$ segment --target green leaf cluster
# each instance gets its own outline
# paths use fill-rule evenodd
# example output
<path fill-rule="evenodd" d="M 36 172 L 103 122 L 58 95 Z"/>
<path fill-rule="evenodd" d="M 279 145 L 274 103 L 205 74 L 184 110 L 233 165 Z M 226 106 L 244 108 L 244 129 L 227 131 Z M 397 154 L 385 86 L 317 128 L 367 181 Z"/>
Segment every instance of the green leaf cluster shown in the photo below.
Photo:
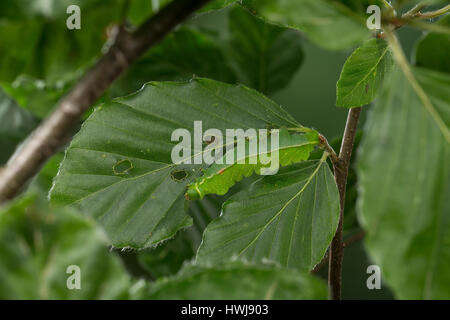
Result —
<path fill-rule="evenodd" d="M 325 299 L 328 293 L 323 280 L 309 274 L 324 258 L 339 225 L 340 199 L 324 138 L 311 122 L 306 128 L 280 106 L 276 96 L 291 82 L 306 58 L 302 49 L 305 39 L 326 50 L 352 50 L 336 83 L 336 107 L 352 108 L 363 106 L 368 118 L 357 137 L 347 183 L 344 234 L 361 228 L 367 233 L 364 242 L 370 262 L 381 267 L 383 281 L 399 299 L 450 299 L 450 208 L 448 197 L 450 190 L 449 144 L 450 100 L 448 14 L 436 23 L 415 24 L 431 30 L 417 42 L 411 64 L 404 56 L 387 24 L 394 14 L 384 1 L 328 0 L 214 1 L 148 51 L 111 86 L 86 118 L 64 151 L 51 158 L 16 201 L 0 208 L 0 299 Z M 3 165 L 30 132 L 111 43 L 112 26 L 122 21 L 131 31 L 169 1 L 123 0 L 84 0 L 35 2 L 21 1 L 0 2 L 0 161 Z M 267 129 L 268 151 L 249 148 L 254 141 L 244 140 L 244 156 L 232 163 L 195 164 L 172 162 L 172 152 L 178 141 L 172 139 L 173 130 L 184 129 L 193 137 L 195 121 L 202 121 L 203 129 Z M 374 34 L 366 28 L 366 7 L 371 4 L 384 6 L 384 32 Z M 67 5 L 78 4 L 82 11 L 82 30 L 70 31 L 65 26 Z M 82 290 L 67 290 L 67 266 L 78 265 L 82 271 Z M 279 170 L 264 176 L 269 165 L 261 161 L 261 156 L 270 156 L 279 153 Z M 202 138 L 202 151 L 189 144 L 190 160 L 207 152 L 209 142 Z M 394 3 L 398 17 L 418 1 L 398 1 Z M 137 283 L 129 272 L 132 268 L 147 277 Z M 269 138 L 279 133 L 279 146 L 273 149 Z M 225 151 L 222 160 L 238 152 L 219 145 Z M 339 136 L 330 146 L 337 151 L 343 138 Z M 134 259 L 110 249 L 127 250 Z M 443 1 L 428 1 L 426 5 L 441 5 Z"/>

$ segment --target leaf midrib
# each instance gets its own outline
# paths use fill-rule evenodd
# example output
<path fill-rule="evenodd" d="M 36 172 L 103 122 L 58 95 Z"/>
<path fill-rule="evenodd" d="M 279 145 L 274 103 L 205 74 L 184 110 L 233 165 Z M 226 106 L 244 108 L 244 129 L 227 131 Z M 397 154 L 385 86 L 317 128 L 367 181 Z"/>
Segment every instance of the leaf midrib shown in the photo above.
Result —
<path fill-rule="evenodd" d="M 382 54 L 379 58 L 375 65 L 371 68 L 370 69 L 362 79 L 355 84 L 350 92 L 349 92 L 343 97 L 342 98 L 343 100 L 347 99 L 348 96 L 353 95 L 353 94 L 356 89 L 356 88 L 360 86 L 362 82 L 364 82 L 376 68 L 380 65 L 381 61 L 384 57 L 389 49 L 389 48 L 390 47 L 386 46 L 383 53 Z"/>
<path fill-rule="evenodd" d="M 275 219 L 282 213 L 293 200 L 303 193 L 307 186 L 308 186 L 319 170 L 323 163 L 326 159 L 326 157 L 322 157 L 317 167 L 308 179 L 305 184 L 300 190 L 300 191 L 287 201 L 285 205 L 274 215 L 262 229 L 256 236 L 245 248 L 240 251 L 238 255 L 240 255 L 244 253 L 256 240 L 258 240 L 261 235 L 272 222 Z"/>

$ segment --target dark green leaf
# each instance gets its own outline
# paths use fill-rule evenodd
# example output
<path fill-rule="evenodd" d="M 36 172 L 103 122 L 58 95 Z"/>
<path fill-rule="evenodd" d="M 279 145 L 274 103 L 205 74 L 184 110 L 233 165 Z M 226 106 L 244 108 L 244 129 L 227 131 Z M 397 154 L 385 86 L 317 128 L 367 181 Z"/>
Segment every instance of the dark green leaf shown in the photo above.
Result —
<path fill-rule="evenodd" d="M 251 14 L 240 6 L 235 5 L 230 11 L 229 16 L 230 41 L 228 56 L 230 59 L 230 63 L 234 66 L 240 82 L 261 92 L 267 94 L 272 93 L 286 86 L 298 69 L 303 59 L 303 54 L 301 46 L 301 37 L 298 31 L 269 24 Z"/>
<path fill-rule="evenodd" d="M 184 212 L 184 194 L 186 186 L 196 175 L 200 165 L 174 164 L 171 159 L 172 149 L 176 144 L 170 141 L 174 129 L 187 128 L 193 137 L 194 121 L 203 120 L 203 129 L 216 128 L 224 132 L 228 128 L 264 128 L 269 124 L 280 126 L 297 127 L 301 126 L 279 106 L 257 92 L 242 86 L 235 86 L 205 79 L 195 79 L 187 83 L 167 82 L 151 82 L 136 94 L 114 100 L 97 109 L 85 122 L 80 132 L 74 139 L 69 147 L 51 193 L 54 202 L 75 206 L 96 219 L 104 226 L 114 245 L 121 247 L 139 247 L 150 246 L 172 237 L 178 230 L 191 224 L 191 219 Z M 185 172 L 185 179 L 177 179 L 176 174 Z"/>
<path fill-rule="evenodd" d="M 125 75 L 118 80 L 112 87 L 110 91 L 110 96 L 119 96 L 133 92 L 139 89 L 148 81 L 179 80 L 186 80 L 190 79 L 195 75 L 201 77 L 206 77 L 225 82 L 235 82 L 235 77 L 233 72 L 224 61 L 225 59 L 221 49 L 205 34 L 199 31 L 185 28 L 168 35 L 163 42 L 151 50 L 141 59 L 132 66 L 130 68 Z"/>
<path fill-rule="evenodd" d="M 11 98 L 0 88 L 0 164 L 5 163 L 20 142 L 34 129 L 38 122 L 36 118 L 29 112 L 19 107 L 15 101 Z"/>
<path fill-rule="evenodd" d="M 294 30 L 269 24 L 251 14 L 240 6 L 234 5 L 222 11 L 223 15 L 228 15 L 228 28 L 217 33 L 203 28 L 198 30 L 186 27 L 169 35 L 157 46 L 131 67 L 127 73 L 115 83 L 110 91 L 110 96 L 120 96 L 140 89 L 145 82 L 157 80 L 186 80 L 196 76 L 209 78 L 230 83 L 239 82 L 266 94 L 272 93 L 282 88 L 288 84 L 298 69 L 303 59 L 300 33 Z"/>

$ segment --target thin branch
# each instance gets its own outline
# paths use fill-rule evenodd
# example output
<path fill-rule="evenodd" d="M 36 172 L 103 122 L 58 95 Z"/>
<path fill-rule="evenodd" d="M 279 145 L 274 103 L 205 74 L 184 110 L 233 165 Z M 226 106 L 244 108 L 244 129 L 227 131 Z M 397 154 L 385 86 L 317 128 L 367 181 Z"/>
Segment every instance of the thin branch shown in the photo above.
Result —
<path fill-rule="evenodd" d="M 416 5 L 408 11 L 402 15 L 402 18 L 409 18 L 413 17 L 423 9 L 426 7 L 426 4 L 422 3 L 420 3 Z"/>
<path fill-rule="evenodd" d="M 333 148 L 330 146 L 327 140 L 323 135 L 319 134 L 318 139 L 319 137 L 319 147 L 326 151 L 330 156 L 332 163 L 336 166 L 340 166 L 340 160 L 337 155 Z"/>
<path fill-rule="evenodd" d="M 422 13 L 419 11 L 423 8 L 416 8 L 417 6 L 406 13 L 401 17 L 404 18 L 412 18 L 429 19 L 438 17 L 450 11 L 450 5 L 448 5 L 444 7 L 437 10 L 428 12 Z"/>
<path fill-rule="evenodd" d="M 127 32 L 123 27 L 119 28 L 115 41 L 108 51 L 85 75 L 60 102 L 55 111 L 31 134 L 20 148 L 14 154 L 0 173 L 0 204 L 14 197 L 22 188 L 26 182 L 38 172 L 43 163 L 65 143 L 73 126 L 77 123 L 84 112 L 100 97 L 116 78 L 147 50 L 158 42 L 177 25 L 188 17 L 196 10 L 208 2 L 210 0 L 175 0 L 149 19 L 133 33 Z"/>
<path fill-rule="evenodd" d="M 328 281 L 329 291 L 330 298 L 334 300 L 340 300 L 341 296 L 342 268 L 343 252 L 344 247 L 342 239 L 343 229 L 344 210 L 346 186 L 349 166 L 357 129 L 357 127 L 361 111 L 361 107 L 357 107 L 349 110 L 343 138 L 339 155 L 340 166 L 334 166 L 334 173 L 340 196 L 340 214 L 339 221 L 336 233 L 330 245 Z"/>
<path fill-rule="evenodd" d="M 425 23 L 420 20 L 423 19 L 430 19 L 438 17 L 447 13 L 450 11 L 450 4 L 444 7 L 437 10 L 423 13 L 419 12 L 427 5 L 419 3 L 409 11 L 400 16 L 395 16 L 388 18 L 383 16 L 383 24 L 388 26 L 390 25 L 394 27 L 393 29 L 395 30 L 407 25 L 418 28 L 418 29 L 447 34 L 450 34 L 450 29 L 442 25 L 438 25 L 430 23 Z M 383 29 L 389 29 L 388 27 Z"/>

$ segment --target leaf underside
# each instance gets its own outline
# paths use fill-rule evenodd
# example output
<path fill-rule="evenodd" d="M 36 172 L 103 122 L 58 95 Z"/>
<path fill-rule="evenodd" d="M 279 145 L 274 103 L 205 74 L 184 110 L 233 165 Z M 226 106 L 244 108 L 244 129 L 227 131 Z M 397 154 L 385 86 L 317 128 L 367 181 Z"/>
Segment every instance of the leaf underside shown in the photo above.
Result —
<path fill-rule="evenodd" d="M 366 241 L 367 249 L 373 261 L 381 267 L 386 282 L 400 299 L 450 299 L 450 203 L 447 198 L 450 191 L 450 154 L 449 146 L 433 120 L 402 73 L 397 70 L 383 87 L 378 101 L 370 116 L 363 140 L 358 163 L 358 172 L 360 189 L 359 216 L 361 224 L 367 231 Z M 423 85 L 435 108 L 442 111 L 443 121 L 449 126 L 449 98 L 450 76 L 431 71 L 414 69 L 418 81 Z"/>
<path fill-rule="evenodd" d="M 268 125 L 295 127 L 301 126 L 278 105 L 257 92 L 243 86 L 230 85 L 211 80 L 198 78 L 188 82 L 151 82 L 140 91 L 127 97 L 115 99 L 99 108 L 87 119 L 67 150 L 66 155 L 50 194 L 53 202 L 74 206 L 99 221 L 110 237 L 113 245 L 120 247 L 147 247 L 172 237 L 178 230 L 191 224 L 191 218 L 184 213 L 184 194 L 186 186 L 197 175 L 200 165 L 174 165 L 171 160 L 171 152 L 176 143 L 171 141 L 171 134 L 175 129 L 185 128 L 193 135 L 194 121 L 203 120 L 203 129 L 216 128 L 224 132 L 229 128 L 264 128 Z"/>
<path fill-rule="evenodd" d="M 213 221 L 206 229 L 197 256 L 197 261 L 207 261 L 215 263 L 225 260 L 231 256 L 240 256 L 254 262 L 265 260 L 275 261 L 283 266 L 291 267 L 305 271 L 311 270 L 323 257 L 336 230 L 339 212 L 339 196 L 333 176 L 324 158 L 322 160 L 306 161 L 282 168 L 277 175 L 264 177 L 255 183 L 249 191 L 236 194 L 224 204 L 221 216 Z"/>

